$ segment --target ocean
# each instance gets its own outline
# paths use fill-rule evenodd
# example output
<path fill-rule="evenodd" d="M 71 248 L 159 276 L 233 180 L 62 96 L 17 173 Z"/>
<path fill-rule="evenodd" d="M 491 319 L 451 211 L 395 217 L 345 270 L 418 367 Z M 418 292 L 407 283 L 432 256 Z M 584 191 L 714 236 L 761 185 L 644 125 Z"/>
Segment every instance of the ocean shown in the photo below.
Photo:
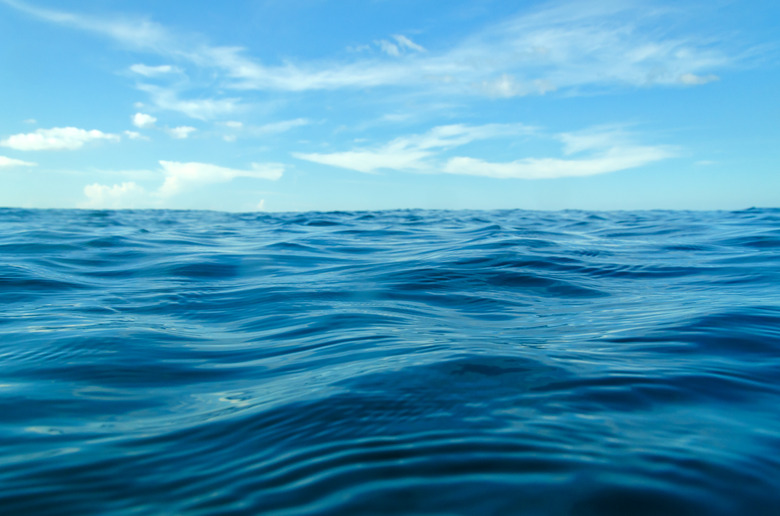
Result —
<path fill-rule="evenodd" d="M 626 212 L 418 211 L 235 214 L 199 211 L 99 211 L 0 209 L 0 513 L 70 515 L 218 514 L 327 515 L 780 515 L 780 209 L 729 212 L 649 211 Z"/>

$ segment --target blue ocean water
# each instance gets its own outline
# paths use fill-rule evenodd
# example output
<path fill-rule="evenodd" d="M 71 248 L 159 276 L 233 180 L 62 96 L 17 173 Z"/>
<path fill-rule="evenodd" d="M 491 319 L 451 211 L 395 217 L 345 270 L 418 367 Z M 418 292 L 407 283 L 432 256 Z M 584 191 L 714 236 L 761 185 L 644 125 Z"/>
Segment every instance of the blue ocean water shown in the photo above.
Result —
<path fill-rule="evenodd" d="M 695 515 L 780 515 L 780 210 L 756 209 L 737 212 L 648 212 L 408 211 L 288 214 L 235 214 L 181 211 L 49 211 L 1 209 L 0 228 L 0 514 L 242 514 Z"/>

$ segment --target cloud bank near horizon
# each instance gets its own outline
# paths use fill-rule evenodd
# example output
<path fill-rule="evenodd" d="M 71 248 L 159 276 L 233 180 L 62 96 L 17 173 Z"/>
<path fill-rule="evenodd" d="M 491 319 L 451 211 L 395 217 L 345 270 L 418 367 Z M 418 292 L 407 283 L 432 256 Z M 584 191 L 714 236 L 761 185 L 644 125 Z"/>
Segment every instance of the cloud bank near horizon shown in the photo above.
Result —
<path fill-rule="evenodd" d="M 241 177 L 274 181 L 280 179 L 284 172 L 284 165 L 269 163 L 253 163 L 249 169 L 235 169 L 206 163 L 194 162 L 185 162 L 159 161 L 160 171 L 164 178 L 163 182 L 157 189 L 149 191 L 133 181 L 110 185 L 95 182 L 84 187 L 83 193 L 87 200 L 79 206 L 86 208 L 100 209 L 141 208 L 160 207 L 166 200 L 187 190 L 217 183 L 226 183 Z"/>

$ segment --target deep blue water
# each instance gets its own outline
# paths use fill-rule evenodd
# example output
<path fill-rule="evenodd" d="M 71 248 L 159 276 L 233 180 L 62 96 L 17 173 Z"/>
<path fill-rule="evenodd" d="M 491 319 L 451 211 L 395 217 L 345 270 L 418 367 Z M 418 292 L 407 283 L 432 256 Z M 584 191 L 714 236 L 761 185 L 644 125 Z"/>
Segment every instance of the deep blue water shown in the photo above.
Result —
<path fill-rule="evenodd" d="M 2 209 L 0 219 L 0 514 L 202 514 L 737 515 L 780 515 L 780 209 L 727 212 L 450 212 L 400 211 L 367 213 L 249 214 L 173 211 L 41 211 Z"/>

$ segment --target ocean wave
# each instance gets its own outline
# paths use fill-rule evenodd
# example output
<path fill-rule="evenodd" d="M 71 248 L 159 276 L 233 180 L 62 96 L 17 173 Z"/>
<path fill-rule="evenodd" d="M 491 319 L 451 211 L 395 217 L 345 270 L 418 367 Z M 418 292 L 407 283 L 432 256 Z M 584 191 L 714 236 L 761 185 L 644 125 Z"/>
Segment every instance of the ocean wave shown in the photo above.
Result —
<path fill-rule="evenodd" d="M 754 209 L 737 212 L 639 212 L 413 211 L 256 214 L 176 211 L 0 210 L 0 414 L 0 512 L 11 514 L 715 514 L 774 514 L 780 503 L 780 415 L 780 289 L 779 210 Z"/>

